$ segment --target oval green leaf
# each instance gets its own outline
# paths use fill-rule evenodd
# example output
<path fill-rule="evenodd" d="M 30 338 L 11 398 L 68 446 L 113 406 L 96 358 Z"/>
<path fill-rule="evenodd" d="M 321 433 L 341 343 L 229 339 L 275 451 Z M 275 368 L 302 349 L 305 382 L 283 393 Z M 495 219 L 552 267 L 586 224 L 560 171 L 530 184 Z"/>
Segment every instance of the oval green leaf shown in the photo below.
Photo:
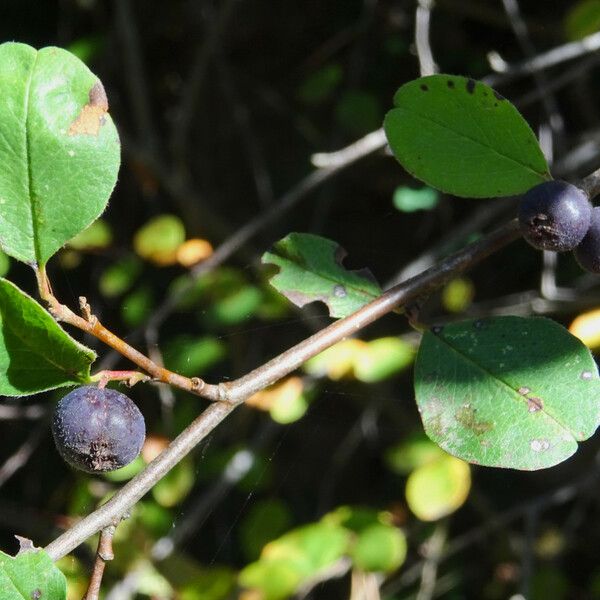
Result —
<path fill-rule="evenodd" d="M 424 334 L 415 367 L 415 385 L 416 399 L 426 432 L 430 438 L 451 454 L 475 464 L 529 470 L 546 468 L 562 462 L 576 451 L 577 443 L 592 436 L 600 421 L 600 384 L 597 367 L 588 349 L 565 329 L 553 321 L 543 318 L 499 317 L 451 324 Z"/>
<path fill-rule="evenodd" d="M 2 165 L 0 176 L 0 244 L 6 253 L 23 262 L 43 264 L 62 246 L 96 219 L 104 210 L 115 184 L 120 161 L 120 146 L 117 132 L 108 113 L 106 94 L 99 79 L 75 56 L 60 48 L 48 47 L 37 51 L 26 44 L 6 43 L 0 46 L 0 158 Z"/>
<path fill-rule="evenodd" d="M 395 570 L 404 562 L 407 552 L 407 543 L 404 534 L 395 526 L 380 524 L 374 524 L 367 528 L 359 534 L 351 553 L 355 566 L 363 571 L 372 572 L 390 572 Z"/>
<path fill-rule="evenodd" d="M 442 191 L 458 196 L 480 198 L 519 194 L 544 181 L 551 179 L 546 161 L 531 128 L 511 103 L 485 84 L 459 76 L 447 75 L 433 75 L 412 81 L 399 88 L 394 98 L 395 107 L 385 116 L 384 127 L 389 144 L 396 158 L 413 176 Z"/>
<path fill-rule="evenodd" d="M 20 553 L 16 557 L 12 557 L 0 551 L 0 587 L 2 600 L 30 600 L 34 599 L 65 600 L 67 591 L 65 577 L 62 573 L 53 563 L 49 556 L 41 550 L 31 550 Z"/>
<path fill-rule="evenodd" d="M 347 252 L 335 242 L 313 234 L 291 233 L 274 245 L 272 252 L 265 253 L 262 258 L 263 264 L 272 264 L 280 267 L 280 272 L 271 278 L 270 284 L 297 306 L 301 307 L 311 302 L 320 301 L 328 305 L 330 316 L 337 318 L 342 318 L 354 312 L 381 294 L 381 289 L 367 269 L 348 271 L 341 264 Z"/>
<path fill-rule="evenodd" d="M 9 281 L 0 278 L 0 395 L 13 396 L 24 396 L 60 387 L 85 383 L 89 381 L 90 366 L 96 357 L 95 353 L 69 336 L 39 304 Z"/>
<path fill-rule="evenodd" d="M 407 503 L 412 512 L 422 521 L 435 521 L 451 514 L 463 505 L 468 496 L 471 485 L 470 467 L 468 463 L 458 458 L 444 453 L 435 460 L 419 467 L 409 475 L 406 485 L 406 497 Z"/>

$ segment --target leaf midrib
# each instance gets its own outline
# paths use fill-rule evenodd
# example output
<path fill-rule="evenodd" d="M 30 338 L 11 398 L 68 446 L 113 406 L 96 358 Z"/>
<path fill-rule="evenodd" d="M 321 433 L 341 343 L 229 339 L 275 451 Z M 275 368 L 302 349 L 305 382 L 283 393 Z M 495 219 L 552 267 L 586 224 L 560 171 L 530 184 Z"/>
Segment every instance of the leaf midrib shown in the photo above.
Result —
<path fill-rule="evenodd" d="M 39 215 L 39 207 L 33 191 L 33 177 L 31 155 L 31 150 L 32 144 L 30 138 L 31 134 L 30 121 L 30 101 L 32 84 L 39 55 L 39 51 L 36 51 L 35 57 L 32 65 L 30 75 L 27 82 L 25 100 L 25 142 L 28 182 L 28 192 L 31 223 L 33 238 L 33 247 L 36 263 L 41 264 L 41 251 L 39 245 L 39 235 L 37 223 Z"/>
<path fill-rule="evenodd" d="M 402 111 L 410 115 L 418 117 L 426 121 L 429 121 L 441 128 L 451 132 L 455 135 L 471 142 L 476 145 L 489 150 L 493 153 L 515 164 L 524 169 L 529 171 L 539 177 L 546 179 L 549 173 L 547 168 L 543 173 L 524 163 L 520 162 L 516 159 L 499 151 L 495 148 L 454 129 L 443 123 L 437 121 L 429 115 L 422 115 L 416 110 L 412 110 L 412 111 L 400 106 L 396 106 L 393 110 L 397 110 Z"/>
<path fill-rule="evenodd" d="M 446 344 L 446 346 L 452 350 L 458 355 L 464 359 L 464 361 L 473 366 L 480 371 L 497 381 L 510 390 L 511 396 L 514 396 L 518 400 L 526 402 L 528 398 L 518 393 L 511 385 L 491 371 L 475 361 L 470 357 L 451 344 L 445 338 L 431 334 L 436 339 Z M 567 426 L 552 414 L 548 412 L 544 404 L 541 408 L 541 410 L 544 414 L 572 437 L 575 442 L 579 442 L 577 435 Z"/>

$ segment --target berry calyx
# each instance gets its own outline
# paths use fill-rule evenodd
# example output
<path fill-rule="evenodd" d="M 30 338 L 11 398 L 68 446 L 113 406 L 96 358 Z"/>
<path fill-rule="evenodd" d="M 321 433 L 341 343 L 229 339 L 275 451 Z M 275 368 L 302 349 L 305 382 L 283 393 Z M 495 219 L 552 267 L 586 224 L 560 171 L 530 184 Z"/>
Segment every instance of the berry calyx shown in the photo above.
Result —
<path fill-rule="evenodd" d="M 574 250 L 587 233 L 590 223 L 592 207 L 585 192 L 573 185 L 560 180 L 554 180 L 540 184 L 532 188 L 522 196 L 519 211 L 519 222 L 523 237 L 529 244 L 538 249 L 559 252 Z"/>
<path fill-rule="evenodd" d="M 577 247 L 574 252 L 574 256 L 579 264 L 583 269 L 593 273 L 600 274 L 600 207 L 594 207 L 592 212 L 590 225 L 587 232 L 582 241 Z"/>
<path fill-rule="evenodd" d="M 115 390 L 93 386 L 84 386 L 74 390 L 61 399 L 57 405 L 52 422 L 52 431 L 56 447 L 64 460 L 72 466 L 90 473 L 116 470 L 128 464 L 138 456 L 145 439 L 145 426 L 143 416 L 135 404 L 125 395 Z"/>

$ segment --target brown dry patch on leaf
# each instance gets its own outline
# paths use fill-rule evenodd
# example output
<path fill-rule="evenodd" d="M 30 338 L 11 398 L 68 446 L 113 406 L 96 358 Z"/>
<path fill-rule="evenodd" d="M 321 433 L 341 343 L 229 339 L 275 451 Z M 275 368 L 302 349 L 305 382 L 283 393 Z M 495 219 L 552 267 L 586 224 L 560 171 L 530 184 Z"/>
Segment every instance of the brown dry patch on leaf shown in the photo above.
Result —
<path fill-rule="evenodd" d="M 102 83 L 99 80 L 91 89 L 89 93 L 89 101 L 82 109 L 79 115 L 71 125 L 68 131 L 68 136 L 81 135 L 90 135 L 97 136 L 101 127 L 106 123 L 106 114 L 108 111 L 108 100 Z"/>

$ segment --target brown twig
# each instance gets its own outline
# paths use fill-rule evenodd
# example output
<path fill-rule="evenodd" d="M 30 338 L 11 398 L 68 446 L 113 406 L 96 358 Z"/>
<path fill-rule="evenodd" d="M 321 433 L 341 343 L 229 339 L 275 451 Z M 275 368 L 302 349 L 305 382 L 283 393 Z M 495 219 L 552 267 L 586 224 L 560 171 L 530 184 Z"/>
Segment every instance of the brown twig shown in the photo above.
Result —
<path fill-rule="evenodd" d="M 241 403 L 252 394 L 290 373 L 305 361 L 328 347 L 361 329 L 391 311 L 437 289 L 459 273 L 473 266 L 518 238 L 520 234 L 517 221 L 512 221 L 499 229 L 447 258 L 421 274 L 390 289 L 381 296 L 348 317 L 339 320 L 243 377 L 226 384 L 221 384 L 220 391 L 227 402 L 215 402 L 198 417 L 160 454 L 140 473 L 127 483 L 106 503 L 80 521 L 44 549 L 55 560 L 67 554 L 92 535 L 108 525 L 117 517 L 127 511 L 220 423 Z"/>
<path fill-rule="evenodd" d="M 95 561 L 90 580 L 87 592 L 82 600 L 98 600 L 99 596 L 100 588 L 105 568 L 105 563 L 114 559 L 112 540 L 116 529 L 115 525 L 111 525 L 101 530 L 97 549 Z"/>
<path fill-rule="evenodd" d="M 44 268 L 39 266 L 36 271 L 40 296 L 48 305 L 49 311 L 57 321 L 69 324 L 95 337 L 124 356 L 147 373 L 156 381 L 164 383 L 213 401 L 224 400 L 219 386 L 207 384 L 198 377 L 189 378 L 169 370 L 157 364 L 102 325 L 93 313 L 85 297 L 79 297 L 80 308 L 83 316 L 76 315 L 68 306 L 61 304 L 52 292 L 50 283 Z"/>

